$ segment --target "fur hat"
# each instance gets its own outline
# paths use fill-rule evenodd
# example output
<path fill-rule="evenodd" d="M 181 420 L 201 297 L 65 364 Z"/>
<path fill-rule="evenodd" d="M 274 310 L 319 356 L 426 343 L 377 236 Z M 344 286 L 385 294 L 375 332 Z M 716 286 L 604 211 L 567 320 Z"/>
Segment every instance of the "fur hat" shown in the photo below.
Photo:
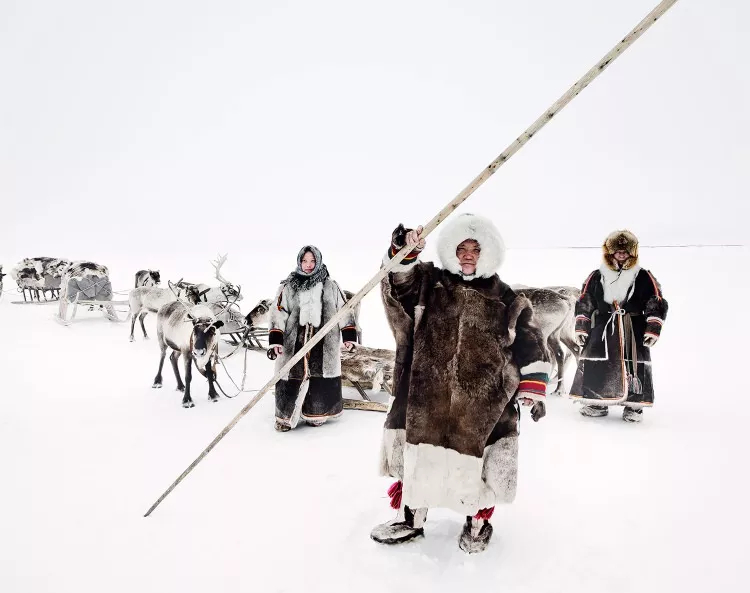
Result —
<path fill-rule="evenodd" d="M 443 267 L 447 270 L 468 279 L 479 277 L 490 277 L 494 275 L 504 260 L 505 246 L 499 232 L 495 226 L 489 219 L 477 215 L 465 213 L 457 216 L 443 228 L 437 241 L 438 256 Z M 456 252 L 458 245 L 468 239 L 477 241 L 481 249 L 481 254 L 478 260 L 475 274 L 470 277 L 463 276 Z"/>
<path fill-rule="evenodd" d="M 638 262 L 638 239 L 633 233 L 627 230 L 617 230 L 609 234 L 602 245 L 604 263 L 611 269 L 616 271 L 620 269 L 614 257 L 614 253 L 619 250 L 625 250 L 631 257 L 627 260 L 623 266 L 625 270 L 633 268 Z"/>

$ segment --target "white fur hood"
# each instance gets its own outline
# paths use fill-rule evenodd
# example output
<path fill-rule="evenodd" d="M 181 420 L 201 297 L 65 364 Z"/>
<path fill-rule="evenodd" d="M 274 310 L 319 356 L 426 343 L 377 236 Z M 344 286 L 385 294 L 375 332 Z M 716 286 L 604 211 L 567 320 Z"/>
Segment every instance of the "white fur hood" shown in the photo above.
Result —
<path fill-rule="evenodd" d="M 440 235 L 437 242 L 438 256 L 444 269 L 468 279 L 479 277 L 490 277 L 494 275 L 502 264 L 505 254 L 505 246 L 499 232 L 493 223 L 488 219 L 477 215 L 466 213 L 457 216 L 445 226 Z M 463 276 L 456 252 L 457 246 L 466 239 L 473 239 L 479 243 L 481 250 L 481 254 L 478 260 L 476 272 L 474 276 Z"/>

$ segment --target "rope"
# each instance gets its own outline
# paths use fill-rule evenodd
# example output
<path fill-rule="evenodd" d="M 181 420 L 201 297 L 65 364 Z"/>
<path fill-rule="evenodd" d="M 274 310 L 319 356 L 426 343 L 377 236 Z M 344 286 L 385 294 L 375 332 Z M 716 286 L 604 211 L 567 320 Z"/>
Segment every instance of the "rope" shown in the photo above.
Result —
<path fill-rule="evenodd" d="M 257 392 L 259 389 L 254 389 L 244 390 L 245 381 L 247 376 L 247 355 L 248 349 L 245 349 L 243 367 L 243 377 L 241 386 L 237 386 L 236 382 L 234 380 L 228 370 L 222 358 L 219 356 L 219 360 L 225 372 L 230 379 L 234 386 L 238 391 L 232 396 L 227 395 L 222 389 L 222 392 L 227 398 L 232 399 L 236 397 L 241 393 L 246 392 Z"/>

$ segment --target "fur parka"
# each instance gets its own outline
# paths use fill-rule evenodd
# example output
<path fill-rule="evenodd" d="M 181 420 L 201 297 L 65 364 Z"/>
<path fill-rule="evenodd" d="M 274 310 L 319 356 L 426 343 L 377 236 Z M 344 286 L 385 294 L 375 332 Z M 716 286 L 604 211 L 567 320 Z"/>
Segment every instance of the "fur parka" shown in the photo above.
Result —
<path fill-rule="evenodd" d="M 296 270 L 279 287 L 271 313 L 269 327 L 269 346 L 283 345 L 283 352 L 276 360 L 276 372 L 295 354 L 301 349 L 309 338 L 332 318 L 346 302 L 343 293 L 335 281 L 329 277 L 319 250 L 313 246 L 305 246 L 299 251 Z M 276 422 L 289 425 L 298 400 L 303 399 L 300 417 L 313 422 L 336 417 L 341 414 L 343 407 L 341 377 L 341 342 L 357 342 L 357 329 L 354 311 L 350 311 L 339 323 L 339 331 L 330 331 L 310 351 L 308 355 L 297 363 L 275 386 L 276 412 Z M 311 274 L 301 273 L 301 260 L 308 251 L 314 254 L 316 265 Z M 307 377 L 309 388 L 301 392 L 303 382 Z"/>
<path fill-rule="evenodd" d="M 643 344 L 647 335 L 658 338 L 667 315 L 668 304 L 662 293 L 661 286 L 651 272 L 640 267 L 638 260 L 638 243 L 634 235 L 628 231 L 617 231 L 609 235 L 603 245 L 603 261 L 599 269 L 591 273 L 585 282 L 576 305 L 576 334 L 587 336 L 579 361 L 570 395 L 573 399 L 596 405 L 622 404 L 634 408 L 654 405 L 654 393 L 650 349 Z M 615 249 L 625 249 L 631 256 L 620 269 L 613 257 Z"/>
<path fill-rule="evenodd" d="M 518 296 L 495 273 L 504 255 L 500 235 L 488 220 L 472 215 L 462 215 L 449 224 L 439 238 L 438 249 L 444 268 L 409 257 L 382 280 L 381 289 L 387 317 L 396 341 L 393 396 L 385 424 L 381 452 L 381 473 L 403 481 L 403 503 L 411 508 L 446 507 L 468 515 L 502 502 L 512 502 L 516 492 L 519 410 L 515 395 L 523 381 L 542 385 L 532 397 L 543 398 L 549 367 L 540 330 L 534 325 L 531 305 L 527 298 Z M 455 254 L 457 244 L 466 239 L 478 240 L 482 251 L 475 276 L 463 276 Z M 391 258 L 398 244 L 385 257 Z"/>

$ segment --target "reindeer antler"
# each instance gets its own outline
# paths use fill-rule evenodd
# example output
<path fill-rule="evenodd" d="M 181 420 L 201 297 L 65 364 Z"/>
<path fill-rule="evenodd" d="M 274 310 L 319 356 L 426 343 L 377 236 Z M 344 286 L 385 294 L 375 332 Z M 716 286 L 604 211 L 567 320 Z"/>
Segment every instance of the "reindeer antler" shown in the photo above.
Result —
<path fill-rule="evenodd" d="M 219 312 L 214 314 L 215 319 L 226 312 L 234 305 L 235 305 L 239 297 L 239 293 L 234 299 L 234 300 L 230 302 L 228 297 L 226 300 L 226 306 L 223 307 Z"/>
<path fill-rule="evenodd" d="M 222 276 L 220 272 L 221 268 L 227 260 L 228 254 L 223 255 L 223 256 L 219 254 L 216 261 L 211 261 L 212 266 L 215 268 L 215 276 L 218 281 L 222 284 L 232 284 Z"/>

